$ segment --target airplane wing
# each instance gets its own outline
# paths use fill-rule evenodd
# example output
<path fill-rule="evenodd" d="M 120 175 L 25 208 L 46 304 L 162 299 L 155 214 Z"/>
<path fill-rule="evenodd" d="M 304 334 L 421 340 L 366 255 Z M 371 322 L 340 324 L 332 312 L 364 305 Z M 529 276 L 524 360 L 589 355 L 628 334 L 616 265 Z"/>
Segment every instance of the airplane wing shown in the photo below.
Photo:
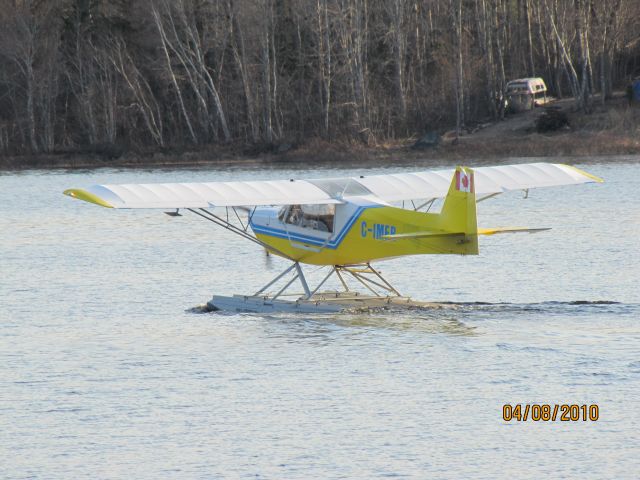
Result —
<path fill-rule="evenodd" d="M 63 193 L 75 198 L 111 208 L 203 208 L 214 207 L 307 204 L 331 204 L 342 203 L 342 197 L 365 197 L 372 201 L 383 203 L 417 199 L 432 199 L 446 197 L 454 169 L 445 170 L 310 180 L 286 180 L 264 181 L 190 183 L 97 185 L 84 189 L 69 189 Z M 475 168 L 475 191 L 477 196 L 486 196 L 513 190 L 525 190 L 535 188 L 598 182 L 604 180 L 569 165 L 544 163 L 524 164 Z"/>
<path fill-rule="evenodd" d="M 540 163 L 523 164 L 474 168 L 475 184 L 475 191 L 477 196 L 483 196 L 501 193 L 512 190 L 525 190 L 535 188 L 598 182 L 602 183 L 602 179 L 574 167 L 562 164 Z M 450 184 L 454 169 L 444 170 L 371 176 L 357 179 L 359 183 L 366 187 L 373 195 L 386 202 L 395 202 L 405 200 L 445 198 Z"/>
<path fill-rule="evenodd" d="M 82 200 L 110 208 L 199 208 L 237 206 L 272 205 L 307 204 L 330 204 L 343 203 L 312 183 L 302 180 L 277 180 L 275 181 L 264 181 L 189 183 L 128 184 L 116 185 L 95 185 L 86 189 L 68 189 L 63 194 Z"/>

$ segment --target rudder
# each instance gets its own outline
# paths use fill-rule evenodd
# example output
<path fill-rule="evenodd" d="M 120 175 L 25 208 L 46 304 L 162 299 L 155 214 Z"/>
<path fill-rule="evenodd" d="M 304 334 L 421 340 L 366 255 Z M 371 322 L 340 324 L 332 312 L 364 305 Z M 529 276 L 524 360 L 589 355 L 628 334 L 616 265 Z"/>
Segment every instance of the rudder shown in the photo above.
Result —
<path fill-rule="evenodd" d="M 479 253 L 478 246 L 478 234 L 474 180 L 474 173 L 472 169 L 465 167 L 457 167 L 452 178 L 448 193 L 444 198 L 444 202 L 440 213 L 421 213 L 415 212 L 416 222 L 419 226 L 419 230 L 386 235 L 382 238 L 390 240 L 424 240 L 424 250 L 418 253 L 460 254 L 465 255 L 475 255 Z"/>
<path fill-rule="evenodd" d="M 463 242 L 465 246 L 464 251 L 465 254 L 478 254 L 478 234 L 476 204 L 475 188 L 474 181 L 474 172 L 471 168 L 458 166 L 452 178 L 449 190 L 440 213 L 443 228 L 448 231 L 464 233 L 464 238 Z"/>

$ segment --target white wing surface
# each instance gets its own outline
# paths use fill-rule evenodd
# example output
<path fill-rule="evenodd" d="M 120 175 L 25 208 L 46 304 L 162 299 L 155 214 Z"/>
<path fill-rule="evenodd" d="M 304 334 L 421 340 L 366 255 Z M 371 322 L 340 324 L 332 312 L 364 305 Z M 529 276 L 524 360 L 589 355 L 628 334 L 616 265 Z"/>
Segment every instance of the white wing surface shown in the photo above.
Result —
<path fill-rule="evenodd" d="M 341 202 L 313 184 L 303 180 L 278 180 L 274 181 L 219 182 L 199 183 L 130 184 L 114 185 L 96 185 L 83 190 L 79 189 L 71 189 L 63 192 L 67 195 L 107 207 L 116 208 L 197 208 L 236 206 L 305 204 L 328 204 Z"/>
<path fill-rule="evenodd" d="M 444 198 L 447 193 L 455 169 L 446 170 L 313 180 L 293 180 L 192 183 L 97 185 L 84 189 L 72 189 L 64 191 L 66 195 L 107 207 L 116 208 L 205 208 L 211 207 L 341 203 L 343 197 L 355 196 L 364 197 L 384 203 L 406 200 Z M 561 164 L 533 163 L 527 164 L 475 168 L 475 192 L 478 197 L 514 190 L 598 182 L 603 180 L 574 167 Z"/>
<path fill-rule="evenodd" d="M 506 192 L 512 190 L 523 190 L 535 188 L 598 182 L 603 180 L 571 166 L 561 164 L 539 163 L 474 168 L 475 176 L 475 191 L 477 196 L 482 196 Z M 404 200 L 441 198 L 445 197 L 448 191 L 454 169 L 445 170 L 370 176 L 356 180 L 364 186 L 375 196 L 386 202 L 394 202 Z"/>

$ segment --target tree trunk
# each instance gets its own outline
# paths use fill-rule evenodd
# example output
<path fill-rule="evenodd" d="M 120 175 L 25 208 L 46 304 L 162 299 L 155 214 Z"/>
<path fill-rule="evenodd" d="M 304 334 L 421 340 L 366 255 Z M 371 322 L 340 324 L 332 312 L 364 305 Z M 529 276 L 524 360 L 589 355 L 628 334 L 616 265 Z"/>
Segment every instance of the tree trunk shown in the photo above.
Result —
<path fill-rule="evenodd" d="M 28 127 L 28 135 L 31 151 L 34 153 L 38 152 L 38 145 L 36 139 L 36 126 L 34 106 L 34 99 L 35 91 L 33 69 L 31 62 L 28 62 L 26 66 L 26 90 L 27 100 L 26 104 Z"/>
<path fill-rule="evenodd" d="M 264 23 L 261 41 L 262 61 L 262 76 L 263 108 L 264 138 L 267 143 L 273 143 L 272 113 L 271 88 L 271 64 L 270 57 L 271 47 L 271 36 L 270 15 L 266 15 L 264 19 Z M 265 5 L 265 12 L 271 10 L 271 0 L 266 0 Z"/>
<path fill-rule="evenodd" d="M 456 109 L 456 140 L 461 134 L 462 129 L 464 125 L 464 107 L 463 74 L 462 35 L 462 0 L 450 0 L 451 17 L 453 26 L 454 63 L 455 73 L 455 87 Z"/>
<path fill-rule="evenodd" d="M 173 85 L 180 108 L 182 114 L 188 129 L 191 139 L 194 144 L 198 144 L 198 139 L 192 126 L 189 114 L 187 112 L 183 98 L 181 89 L 179 85 L 174 71 L 172 65 L 171 58 L 169 53 L 167 44 L 168 42 L 160 14 L 153 3 L 151 3 L 151 9 L 159 35 L 162 50 L 166 61 L 167 71 Z"/>
<path fill-rule="evenodd" d="M 536 76 L 534 61 L 533 48 L 532 36 L 531 25 L 531 11 L 530 0 L 524 0 L 524 9 L 527 32 L 526 31 L 527 39 L 528 63 L 529 71 L 529 75 L 532 77 Z"/>
<path fill-rule="evenodd" d="M 233 0 L 228 0 L 227 5 L 227 14 L 230 18 L 231 36 L 231 45 L 236 65 L 241 77 L 242 84 L 245 103 L 246 115 L 252 142 L 257 143 L 259 139 L 259 132 L 256 123 L 253 97 L 251 91 L 250 81 L 247 70 L 247 64 L 244 37 L 233 4 Z"/>
<path fill-rule="evenodd" d="M 405 10 L 405 0 L 393 0 L 390 8 L 392 21 L 392 44 L 394 72 L 394 82 L 395 94 L 398 105 L 398 114 L 403 127 L 406 123 L 406 104 L 404 88 L 404 66 L 405 44 L 404 35 L 402 30 Z"/>

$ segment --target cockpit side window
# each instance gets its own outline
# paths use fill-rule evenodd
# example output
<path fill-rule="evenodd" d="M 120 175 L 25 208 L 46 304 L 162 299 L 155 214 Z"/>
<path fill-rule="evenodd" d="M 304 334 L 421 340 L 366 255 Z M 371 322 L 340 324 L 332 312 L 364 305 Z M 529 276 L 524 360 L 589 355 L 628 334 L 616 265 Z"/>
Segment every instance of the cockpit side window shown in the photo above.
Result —
<path fill-rule="evenodd" d="M 303 215 L 301 205 L 291 205 L 289 209 L 286 213 L 286 218 L 285 222 L 292 225 L 300 226 Z"/>
<path fill-rule="evenodd" d="M 325 205 L 292 205 L 286 210 L 279 212 L 279 218 L 284 219 L 285 223 L 313 230 L 332 233 L 334 228 L 335 212 L 335 205 L 331 204 Z"/>
<path fill-rule="evenodd" d="M 280 210 L 279 209 L 277 216 L 280 221 L 284 222 L 285 220 L 285 216 L 286 216 L 289 209 L 289 206 L 284 205 Z"/>

